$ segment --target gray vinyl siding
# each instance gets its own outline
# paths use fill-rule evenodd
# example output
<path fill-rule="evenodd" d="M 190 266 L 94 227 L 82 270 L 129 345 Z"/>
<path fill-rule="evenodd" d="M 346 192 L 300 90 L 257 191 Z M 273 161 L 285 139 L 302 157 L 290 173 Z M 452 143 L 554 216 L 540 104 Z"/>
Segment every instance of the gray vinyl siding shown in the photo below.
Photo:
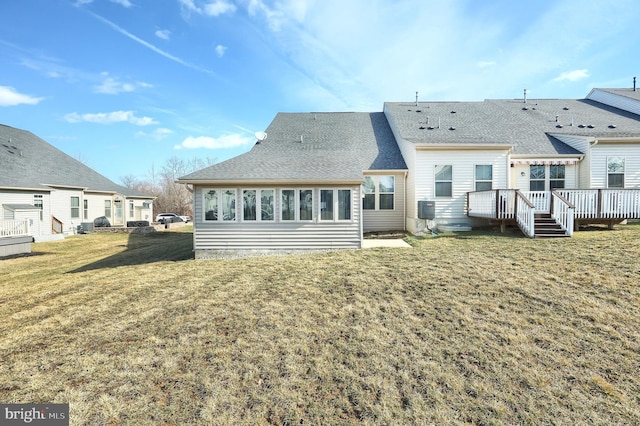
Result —
<path fill-rule="evenodd" d="M 640 188 L 640 144 L 611 144 L 607 143 L 593 146 L 591 152 L 592 188 L 607 188 L 607 157 L 623 157 L 625 160 L 625 177 L 624 188 Z"/>
<path fill-rule="evenodd" d="M 264 187 L 258 189 L 275 189 L 275 221 L 242 221 L 240 193 L 245 189 L 256 189 L 257 186 L 238 187 L 220 186 L 197 186 L 194 192 L 194 251 L 209 250 L 302 250 L 325 249 L 360 248 L 362 241 L 360 221 L 361 217 L 361 197 L 360 188 L 356 186 L 324 186 L 310 187 L 306 186 Z M 312 189 L 314 198 L 313 209 L 314 221 L 300 221 L 292 222 L 279 220 L 281 211 L 280 200 L 282 189 Z M 224 222 L 205 221 L 203 207 L 204 191 L 211 189 L 233 189 L 237 190 L 236 209 L 236 221 Z M 352 217 L 350 221 L 320 221 L 318 204 L 320 189 L 351 189 Z"/>
<path fill-rule="evenodd" d="M 509 170 L 507 158 L 507 150 L 458 150 L 454 151 L 446 150 L 427 150 L 419 151 L 416 164 L 416 178 L 418 183 L 417 194 L 417 200 L 435 200 L 436 223 L 462 222 L 466 220 L 466 196 L 467 192 L 475 191 L 475 165 L 493 165 L 493 172 L 492 189 L 498 189 L 507 188 L 507 183 Z M 452 197 L 435 197 L 435 165 L 452 165 Z"/>
<path fill-rule="evenodd" d="M 598 102 L 633 113 L 640 114 L 640 101 L 627 97 L 604 91 L 597 89 L 593 89 L 587 98 L 594 101 Z"/>
<path fill-rule="evenodd" d="M 393 231 L 405 229 L 405 218 L 406 210 L 404 173 L 384 173 L 380 172 L 375 174 L 375 176 L 389 175 L 393 175 L 395 178 L 394 210 L 362 210 L 363 220 L 363 228 L 364 232 L 382 231 Z"/>
<path fill-rule="evenodd" d="M 2 204 L 23 204 L 34 205 L 34 194 L 42 195 L 43 205 L 43 210 L 42 215 L 43 219 L 39 224 L 32 226 L 32 232 L 38 232 L 38 235 L 51 235 L 51 210 L 52 206 L 50 194 L 49 192 L 45 192 L 14 190 L 7 190 L 3 191 L 0 191 L 0 209 Z"/>
<path fill-rule="evenodd" d="M 578 163 L 578 169 L 577 180 L 575 188 L 581 188 L 583 189 L 590 188 L 592 184 L 591 179 L 591 164 L 590 157 L 591 151 L 590 147 L 592 138 L 577 136 L 553 134 L 554 137 L 584 154 L 584 158 Z"/>

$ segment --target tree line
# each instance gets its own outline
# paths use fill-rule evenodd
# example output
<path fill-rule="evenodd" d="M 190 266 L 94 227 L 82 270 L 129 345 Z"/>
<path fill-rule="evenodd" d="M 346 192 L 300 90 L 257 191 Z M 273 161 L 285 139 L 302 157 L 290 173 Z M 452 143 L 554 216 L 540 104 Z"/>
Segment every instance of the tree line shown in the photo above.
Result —
<path fill-rule="evenodd" d="M 190 160 L 186 160 L 173 156 L 167 160 L 158 170 L 154 164 L 142 179 L 133 175 L 120 176 L 121 184 L 131 189 L 137 190 L 155 197 L 153 204 L 154 215 L 165 212 L 175 213 L 179 215 L 187 215 L 193 218 L 193 195 L 189 186 L 175 182 L 178 178 L 214 164 L 218 161 L 214 158 L 194 158 Z"/>

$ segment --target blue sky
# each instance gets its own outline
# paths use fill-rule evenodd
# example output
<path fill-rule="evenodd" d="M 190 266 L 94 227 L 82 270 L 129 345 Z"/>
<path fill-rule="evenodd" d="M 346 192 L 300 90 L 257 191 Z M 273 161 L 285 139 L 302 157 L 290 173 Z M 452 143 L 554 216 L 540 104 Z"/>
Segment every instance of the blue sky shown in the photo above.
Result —
<path fill-rule="evenodd" d="M 519 98 L 526 87 L 529 98 L 583 98 L 594 87 L 632 87 L 632 77 L 640 72 L 638 19 L 640 3 L 636 0 L 495 0 L 23 0 L 1 2 L 0 11 L 4 23 L 0 27 L 0 123 L 30 131 L 118 183 L 123 175 L 144 179 L 152 167 L 160 168 L 171 156 L 189 160 L 197 157 L 224 160 L 249 150 L 255 141 L 254 132 L 264 130 L 278 112 L 321 111 L 381 111 L 385 101 L 414 101 L 417 90 L 421 100 L 475 101 L 490 98 Z"/>

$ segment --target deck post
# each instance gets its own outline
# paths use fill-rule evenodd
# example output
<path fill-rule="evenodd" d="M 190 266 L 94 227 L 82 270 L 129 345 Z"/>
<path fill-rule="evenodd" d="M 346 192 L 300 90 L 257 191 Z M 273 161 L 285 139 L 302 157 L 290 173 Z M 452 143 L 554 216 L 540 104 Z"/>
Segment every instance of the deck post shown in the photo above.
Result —
<path fill-rule="evenodd" d="M 495 209 L 496 214 L 496 218 L 500 218 L 501 217 L 500 210 L 500 204 L 501 206 L 500 199 L 500 191 L 501 190 L 497 189 L 495 190 L 496 194 L 496 198 L 495 196 L 496 203 L 496 207 L 495 205 L 496 211 Z"/>
<path fill-rule="evenodd" d="M 597 206 L 597 218 L 600 219 L 602 215 L 601 216 L 602 208 L 602 189 L 598 189 L 597 195 L 598 193 Z"/>

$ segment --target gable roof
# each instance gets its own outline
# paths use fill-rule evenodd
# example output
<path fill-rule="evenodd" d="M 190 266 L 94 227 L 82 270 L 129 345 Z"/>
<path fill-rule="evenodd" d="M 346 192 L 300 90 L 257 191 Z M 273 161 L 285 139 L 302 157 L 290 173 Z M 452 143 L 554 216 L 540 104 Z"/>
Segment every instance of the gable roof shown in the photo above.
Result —
<path fill-rule="evenodd" d="M 623 137 L 640 138 L 640 116 L 590 100 L 552 99 L 531 100 L 515 99 L 510 100 L 487 100 L 480 102 L 420 102 L 418 106 L 414 103 L 385 103 L 385 112 L 401 138 L 415 144 L 434 145 L 478 145 L 513 146 L 513 155 L 540 155 L 547 156 L 583 154 L 557 139 L 553 135 L 570 135 L 591 138 Z"/>
<path fill-rule="evenodd" d="M 640 102 L 640 90 L 635 90 L 632 88 L 597 88 L 596 90 L 613 94 L 620 96 L 626 97 Z"/>
<path fill-rule="evenodd" d="M 268 139 L 255 144 L 249 152 L 190 174 L 178 180 L 187 183 L 198 183 L 210 181 L 313 182 L 362 182 L 364 170 L 406 170 L 407 168 L 384 114 L 380 112 L 367 113 L 349 112 L 332 112 L 330 113 L 278 113 L 267 129 Z"/>
<path fill-rule="evenodd" d="M 153 198 L 147 194 L 118 185 L 77 160 L 64 153 L 42 139 L 27 131 L 0 124 L 0 164 L 2 165 L 0 175 L 0 188 L 15 188 L 35 190 L 48 190 L 52 187 L 66 187 L 81 188 L 88 191 L 119 193 L 129 197 L 136 197 Z"/>

